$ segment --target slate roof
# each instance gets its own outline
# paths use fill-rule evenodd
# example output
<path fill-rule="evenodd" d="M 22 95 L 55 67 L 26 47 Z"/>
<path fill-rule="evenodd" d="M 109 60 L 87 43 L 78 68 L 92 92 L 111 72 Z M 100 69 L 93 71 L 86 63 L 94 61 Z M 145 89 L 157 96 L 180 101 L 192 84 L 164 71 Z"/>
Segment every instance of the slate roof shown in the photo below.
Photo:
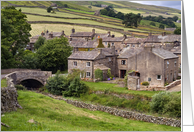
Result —
<path fill-rule="evenodd" d="M 125 44 L 138 43 L 142 43 L 147 39 L 145 38 L 138 38 L 132 37 L 128 37 L 122 42 Z"/>
<path fill-rule="evenodd" d="M 106 42 L 122 42 L 124 39 L 124 37 L 105 37 L 101 39 L 103 40 L 101 41 Z"/>
<path fill-rule="evenodd" d="M 169 51 L 165 50 L 161 48 L 152 48 L 152 52 L 156 55 L 164 59 L 178 58 L 178 56 Z"/>
<path fill-rule="evenodd" d="M 72 37 L 90 37 L 95 33 L 91 32 L 76 32 L 74 33 L 73 33 L 69 36 Z"/>
<path fill-rule="evenodd" d="M 171 49 L 171 53 L 172 52 L 176 54 L 181 54 L 181 46 Z"/>
<path fill-rule="evenodd" d="M 106 56 L 113 56 L 112 49 L 110 48 L 102 48 L 102 54 L 104 54 Z M 96 48 L 91 51 L 98 51 L 98 48 Z M 117 55 L 118 55 L 116 52 L 114 53 Z"/>
<path fill-rule="evenodd" d="M 95 59 L 100 53 L 97 51 L 77 51 L 73 53 L 67 58 L 69 59 L 84 60 L 95 60 Z"/>
<path fill-rule="evenodd" d="M 165 28 L 166 31 L 173 31 L 173 33 L 175 29 L 176 31 L 176 28 Z"/>
<path fill-rule="evenodd" d="M 128 47 L 124 49 L 123 50 L 118 57 L 119 58 L 129 58 L 137 54 L 138 54 L 144 50 L 143 48 L 134 48 Z"/>
<path fill-rule="evenodd" d="M 181 35 L 169 35 L 161 36 L 163 35 L 156 36 L 158 35 L 151 35 L 153 36 L 149 36 L 145 41 L 146 42 L 151 42 L 149 43 L 156 42 L 160 43 L 165 42 L 172 42 L 177 41 L 181 42 Z"/>
<path fill-rule="evenodd" d="M 111 68 L 104 66 L 106 65 L 100 64 L 96 64 L 95 66 L 94 64 L 94 69 L 107 70 Z"/>
<path fill-rule="evenodd" d="M 81 39 L 71 39 L 73 40 L 69 42 L 70 46 L 74 47 L 85 48 L 95 48 L 99 45 L 98 44 L 96 41 L 90 40 L 88 41 L 84 39 L 80 38 Z"/>

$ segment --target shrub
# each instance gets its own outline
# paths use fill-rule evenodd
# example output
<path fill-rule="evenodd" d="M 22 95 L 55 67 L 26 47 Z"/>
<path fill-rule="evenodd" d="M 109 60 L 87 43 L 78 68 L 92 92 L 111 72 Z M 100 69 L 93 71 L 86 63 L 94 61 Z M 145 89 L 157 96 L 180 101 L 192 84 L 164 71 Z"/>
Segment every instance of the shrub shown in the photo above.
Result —
<path fill-rule="evenodd" d="M 47 10 L 48 14 L 49 13 L 53 10 L 52 7 L 48 7 Z"/>
<path fill-rule="evenodd" d="M 156 26 L 154 22 L 150 22 L 150 25 L 155 26 Z"/>
<path fill-rule="evenodd" d="M 72 97 L 70 96 L 80 97 L 81 94 L 84 94 L 89 91 L 89 88 L 85 83 L 81 82 L 79 77 L 76 77 L 71 83 L 67 90 L 62 92 L 63 96 L 68 97 L 66 96 Z"/>
<path fill-rule="evenodd" d="M 141 83 L 142 85 L 147 86 L 150 84 L 146 81 L 145 81 Z"/>
<path fill-rule="evenodd" d="M 79 75 L 84 73 L 85 72 L 78 69 L 72 69 L 70 73 L 68 74 L 67 79 L 67 80 L 72 81 L 73 81 L 74 78 L 79 77 L 81 76 Z"/>
<path fill-rule="evenodd" d="M 169 85 L 168 81 L 167 83 L 166 81 L 164 85 L 165 86 Z"/>
<path fill-rule="evenodd" d="M 20 84 L 21 85 L 15 85 L 15 88 L 18 90 L 27 90 L 27 88 Z"/>
<path fill-rule="evenodd" d="M 63 76 L 61 76 L 59 75 L 60 71 L 58 70 L 55 76 L 48 79 L 47 84 L 45 85 L 49 92 L 50 92 L 55 95 L 62 95 L 62 91 L 66 91 L 67 90 L 70 83 L 70 81 L 66 78 Z"/>
<path fill-rule="evenodd" d="M 96 69 L 95 72 L 95 79 L 101 78 L 100 79 L 101 82 L 103 79 L 103 71 L 99 69 Z"/>
<path fill-rule="evenodd" d="M 156 112 L 160 114 L 166 114 L 173 117 L 180 117 L 181 115 L 181 98 L 180 94 L 167 92 L 161 92 L 157 94 L 156 93 L 153 97 L 152 95 L 152 101 L 150 102 L 150 106 L 151 112 Z"/>
<path fill-rule="evenodd" d="M 164 29 L 165 27 L 162 23 L 161 25 L 160 23 L 159 28 Z"/>

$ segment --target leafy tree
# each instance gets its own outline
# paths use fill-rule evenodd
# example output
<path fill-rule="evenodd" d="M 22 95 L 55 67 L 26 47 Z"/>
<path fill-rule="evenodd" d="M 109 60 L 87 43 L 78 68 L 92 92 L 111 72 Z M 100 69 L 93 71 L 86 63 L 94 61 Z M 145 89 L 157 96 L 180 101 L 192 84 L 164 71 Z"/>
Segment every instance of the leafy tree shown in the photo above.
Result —
<path fill-rule="evenodd" d="M 49 13 L 53 10 L 52 7 L 48 7 L 47 10 L 48 14 Z"/>
<path fill-rule="evenodd" d="M 175 16 L 171 19 L 176 22 L 178 19 L 178 18 L 179 17 Z"/>
<path fill-rule="evenodd" d="M 68 8 L 68 5 L 66 4 L 63 5 L 65 6 L 63 7 Z"/>
<path fill-rule="evenodd" d="M 156 26 L 154 22 L 150 22 L 150 25 L 155 26 Z"/>
<path fill-rule="evenodd" d="M 115 17 L 120 19 L 123 20 L 124 20 L 124 14 L 122 12 L 118 12 Z"/>
<path fill-rule="evenodd" d="M 37 51 L 37 58 L 38 56 L 40 66 L 42 70 L 48 70 L 53 72 L 54 73 L 58 70 L 60 69 L 62 71 L 66 69 L 67 69 L 67 63 L 68 65 L 67 59 L 71 54 L 72 49 L 69 45 L 67 38 L 66 38 L 62 36 L 61 38 L 55 38 L 51 40 L 47 40 Z"/>
<path fill-rule="evenodd" d="M 113 10 L 109 10 L 107 14 L 107 15 L 111 17 L 115 17 L 116 15 L 116 14 Z"/>
<path fill-rule="evenodd" d="M 3 45 L 7 47 L 9 51 L 11 50 L 13 56 L 16 54 L 17 50 L 21 48 L 25 48 L 27 44 L 29 41 L 29 37 L 31 36 L 29 32 L 30 32 L 31 28 L 30 24 L 27 23 L 27 18 L 25 14 L 21 13 L 21 10 L 19 11 L 13 6 L 9 7 L 5 7 L 5 8 L 1 10 L 1 31 L 1 45 Z"/>
<path fill-rule="evenodd" d="M 93 6 L 89 6 L 87 7 L 91 9 L 92 7 Z"/>
<path fill-rule="evenodd" d="M 123 22 L 121 23 L 125 25 L 125 27 L 129 26 L 132 27 L 133 26 L 138 27 L 138 22 L 139 24 L 142 19 L 142 15 L 141 17 L 139 13 L 137 15 L 132 13 L 129 13 L 125 15 L 124 18 Z"/>
<path fill-rule="evenodd" d="M 38 59 L 35 53 L 30 53 L 26 54 L 23 58 L 22 63 L 22 68 L 33 69 L 38 69 L 39 68 L 39 64 Z"/>
<path fill-rule="evenodd" d="M 44 43 L 46 39 L 47 38 L 45 38 L 41 36 L 40 36 L 36 42 L 35 42 L 34 46 L 37 51 Z"/>
<path fill-rule="evenodd" d="M 162 23 L 161 25 L 160 23 L 159 28 L 164 29 L 165 27 Z"/>
<path fill-rule="evenodd" d="M 177 30 L 174 31 L 174 34 L 180 35 L 181 33 L 181 28 L 179 27 L 175 29 Z"/>
<path fill-rule="evenodd" d="M 12 55 L 8 48 L 5 47 L 7 46 L 1 45 L 1 67 L 2 69 L 11 68 L 15 67 L 15 60 Z"/>
<path fill-rule="evenodd" d="M 107 13 L 108 13 L 106 9 L 102 9 L 101 11 L 100 9 L 100 13 L 103 15 L 107 15 Z"/>

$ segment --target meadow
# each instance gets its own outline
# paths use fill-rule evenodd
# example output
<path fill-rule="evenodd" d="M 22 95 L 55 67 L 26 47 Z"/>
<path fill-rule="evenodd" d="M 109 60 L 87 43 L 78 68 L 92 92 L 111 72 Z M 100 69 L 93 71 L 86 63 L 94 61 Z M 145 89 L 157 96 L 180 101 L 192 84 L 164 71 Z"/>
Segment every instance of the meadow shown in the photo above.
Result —
<path fill-rule="evenodd" d="M 181 128 L 173 127 L 169 126 L 150 123 L 139 121 L 131 120 L 116 116 L 104 112 L 98 111 L 91 111 L 87 109 L 79 108 L 72 105 L 68 104 L 64 101 L 60 100 L 56 100 L 38 93 L 30 91 L 22 91 L 18 90 L 18 100 L 19 104 L 24 108 L 22 109 L 17 109 L 17 111 L 13 111 L 9 113 L 4 113 L 0 121 L 10 126 L 9 128 L 2 126 L 1 129 L 3 131 L 181 131 Z M 30 122 L 31 119 L 31 124 Z"/>

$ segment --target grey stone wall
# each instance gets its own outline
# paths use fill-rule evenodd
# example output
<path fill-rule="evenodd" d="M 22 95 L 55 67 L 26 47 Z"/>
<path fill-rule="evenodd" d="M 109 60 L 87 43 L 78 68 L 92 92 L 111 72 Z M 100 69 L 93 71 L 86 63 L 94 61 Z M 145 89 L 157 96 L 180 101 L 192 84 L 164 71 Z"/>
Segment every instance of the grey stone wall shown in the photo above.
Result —
<path fill-rule="evenodd" d="M 7 74 L 17 71 L 26 71 L 30 69 L 23 69 L 17 68 L 13 68 L 11 69 L 1 69 L 1 74 Z M 32 69 L 30 70 L 37 71 L 41 71 L 41 69 Z"/>
<path fill-rule="evenodd" d="M 152 123 L 166 125 L 176 127 L 181 127 L 181 120 L 174 119 L 170 118 L 160 117 L 156 117 L 149 115 L 142 114 L 137 112 L 127 111 L 118 109 L 105 106 L 99 105 L 88 104 L 80 101 L 75 101 L 63 98 L 64 97 L 59 97 L 49 94 L 46 96 L 48 96 L 55 99 L 62 100 L 66 101 L 68 104 L 71 104 L 75 106 L 81 108 L 85 108 L 94 111 L 102 111 L 113 115 L 118 116 L 125 118 L 130 119 L 141 121 Z"/>
<path fill-rule="evenodd" d="M 177 80 L 169 84 L 170 85 L 165 86 L 165 89 L 168 90 L 173 87 L 177 85 L 181 84 L 181 79 L 179 80 Z"/>
<path fill-rule="evenodd" d="M 137 82 L 139 78 L 140 77 L 133 76 L 129 76 L 128 74 L 127 85 L 128 89 L 131 90 L 137 90 L 137 85 L 138 83 Z"/>

